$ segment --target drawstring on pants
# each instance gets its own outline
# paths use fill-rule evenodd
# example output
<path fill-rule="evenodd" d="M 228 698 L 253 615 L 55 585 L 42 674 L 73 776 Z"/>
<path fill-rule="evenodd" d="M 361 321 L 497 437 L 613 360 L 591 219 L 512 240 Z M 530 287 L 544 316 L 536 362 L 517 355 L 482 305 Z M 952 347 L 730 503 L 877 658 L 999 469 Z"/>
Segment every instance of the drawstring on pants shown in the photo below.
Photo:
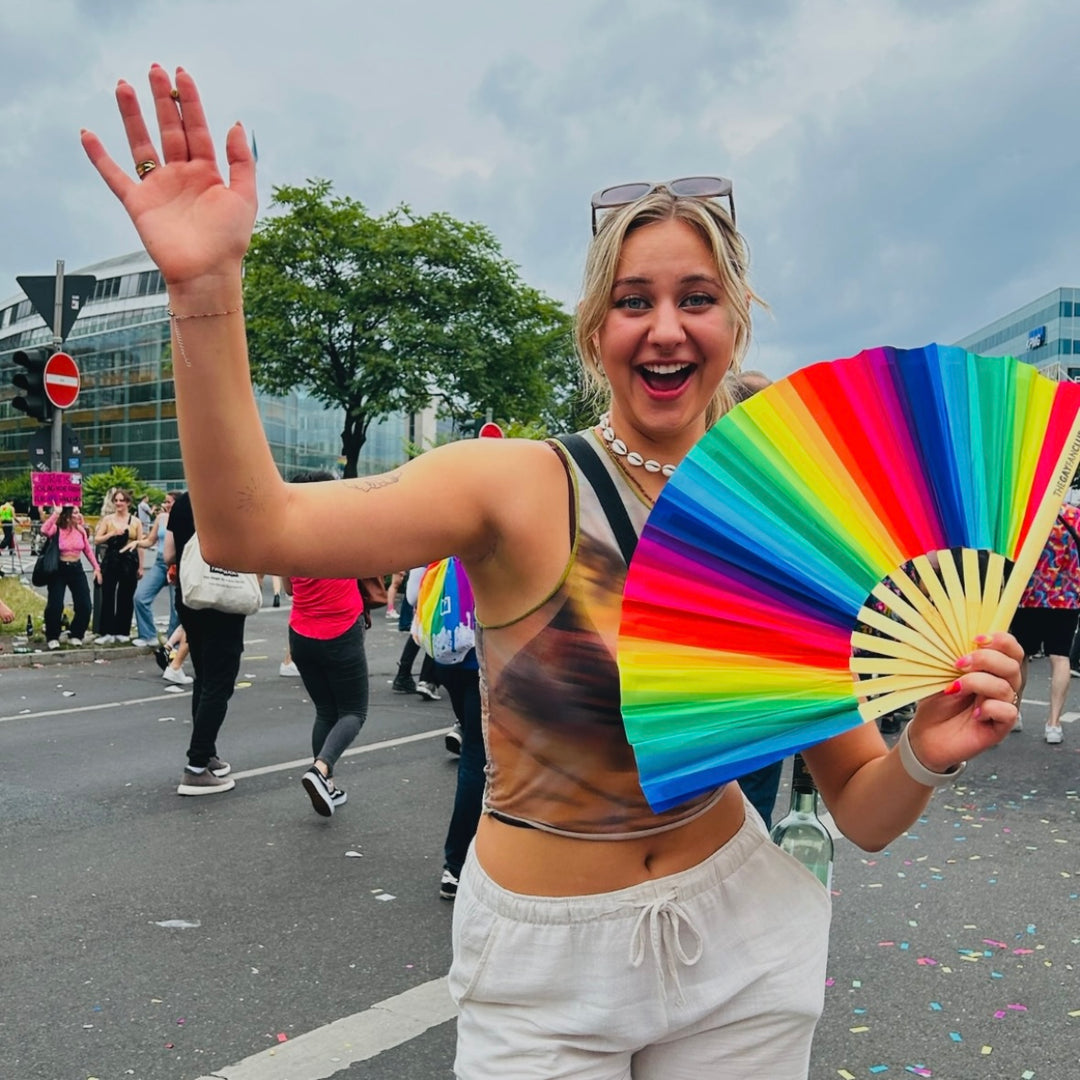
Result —
<path fill-rule="evenodd" d="M 631 934 L 629 961 L 634 968 L 640 967 L 645 959 L 647 947 L 650 946 L 656 962 L 662 1000 L 667 1001 L 667 988 L 665 971 L 675 985 L 677 1004 L 685 1004 L 682 992 L 676 961 L 686 966 L 693 966 L 701 958 L 703 951 L 703 938 L 685 909 L 675 898 L 675 893 L 671 892 L 642 907 Z M 681 935 L 683 926 L 697 940 L 692 953 L 688 953 L 682 944 Z"/>

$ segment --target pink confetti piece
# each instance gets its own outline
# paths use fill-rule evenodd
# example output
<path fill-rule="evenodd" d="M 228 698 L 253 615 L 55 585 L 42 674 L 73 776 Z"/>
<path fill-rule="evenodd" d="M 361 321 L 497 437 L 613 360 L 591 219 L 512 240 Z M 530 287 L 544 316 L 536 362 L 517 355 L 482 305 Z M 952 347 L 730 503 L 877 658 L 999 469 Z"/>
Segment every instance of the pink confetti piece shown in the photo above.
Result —
<path fill-rule="evenodd" d="M 1007 1013 L 1003 1010 L 996 1010 L 993 1015 L 995 1019 L 1001 1019 L 1005 1017 Z"/>
<path fill-rule="evenodd" d="M 1011 1003 L 1007 1005 L 1008 1010 L 1021 1011 L 1028 1012 L 1027 1006 L 1019 1003 Z"/>
<path fill-rule="evenodd" d="M 1002 949 L 1007 948 L 1007 944 L 1003 942 L 997 941 L 990 939 L 983 939 L 983 944 Z"/>
<path fill-rule="evenodd" d="M 1016 948 L 1012 950 L 1014 955 L 1029 955 L 1033 954 L 1034 950 L 1022 948 Z"/>
<path fill-rule="evenodd" d="M 921 966 L 937 966 L 939 962 L 935 959 L 930 957 L 919 957 L 917 960 L 917 964 Z"/>
<path fill-rule="evenodd" d="M 921 1077 L 932 1077 L 932 1072 L 929 1068 L 922 1066 L 909 1065 L 904 1068 L 908 1072 Z"/>
<path fill-rule="evenodd" d="M 891 947 L 895 945 L 895 941 L 881 941 L 878 943 L 879 947 Z"/>
<path fill-rule="evenodd" d="M 827 987 L 831 987 L 835 985 L 835 978 L 829 977 L 825 980 L 825 984 Z"/>
<path fill-rule="evenodd" d="M 288 1038 L 287 1034 L 283 1032 L 278 1032 L 276 1038 L 279 1043 L 284 1043 Z"/>

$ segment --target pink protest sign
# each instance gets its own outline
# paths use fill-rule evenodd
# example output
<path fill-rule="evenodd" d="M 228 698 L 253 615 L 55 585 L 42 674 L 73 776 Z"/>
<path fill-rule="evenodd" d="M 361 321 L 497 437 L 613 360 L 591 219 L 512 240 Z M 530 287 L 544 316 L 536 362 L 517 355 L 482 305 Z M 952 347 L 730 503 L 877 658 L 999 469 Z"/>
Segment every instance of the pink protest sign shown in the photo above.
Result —
<path fill-rule="evenodd" d="M 53 472 L 31 472 L 32 501 L 35 506 L 59 506 L 66 505 L 81 506 L 82 494 L 81 473 Z"/>

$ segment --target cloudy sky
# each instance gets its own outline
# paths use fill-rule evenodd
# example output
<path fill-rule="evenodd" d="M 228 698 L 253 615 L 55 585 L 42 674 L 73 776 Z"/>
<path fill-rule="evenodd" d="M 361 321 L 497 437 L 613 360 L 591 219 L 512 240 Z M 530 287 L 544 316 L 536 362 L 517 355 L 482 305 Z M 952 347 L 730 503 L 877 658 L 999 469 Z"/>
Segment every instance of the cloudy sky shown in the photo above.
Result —
<path fill-rule="evenodd" d="M 488 224 L 528 281 L 571 306 L 576 300 L 594 189 L 621 181 L 719 173 L 734 180 L 738 221 L 751 246 L 754 283 L 772 310 L 758 315 L 750 363 L 774 375 L 873 345 L 951 342 L 1059 285 L 1080 285 L 1080 6 L 1071 0 L 521 0 L 259 0 L 0 0 L 0 299 L 17 293 L 16 274 L 50 274 L 61 257 L 70 270 L 136 248 L 135 233 L 81 153 L 79 127 L 95 129 L 119 158 L 122 138 L 111 91 L 121 75 L 143 90 L 148 64 L 183 65 L 196 76 L 216 131 L 239 119 L 258 137 L 261 205 L 268 207 L 273 186 L 323 176 L 376 212 L 405 201 L 420 212 L 439 210 Z"/>

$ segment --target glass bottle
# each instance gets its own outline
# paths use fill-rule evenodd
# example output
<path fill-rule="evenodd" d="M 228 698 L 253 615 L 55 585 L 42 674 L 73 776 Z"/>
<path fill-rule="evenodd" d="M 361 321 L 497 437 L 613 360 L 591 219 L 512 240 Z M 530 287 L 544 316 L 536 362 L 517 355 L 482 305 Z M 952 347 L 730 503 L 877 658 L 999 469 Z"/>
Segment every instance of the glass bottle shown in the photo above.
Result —
<path fill-rule="evenodd" d="M 32 639 L 34 633 L 32 615 L 28 613 L 26 621 L 26 635 L 28 640 Z"/>
<path fill-rule="evenodd" d="M 799 861 L 818 878 L 827 889 L 831 889 L 834 846 L 832 836 L 817 814 L 818 791 L 801 755 L 794 754 L 790 810 L 774 827 L 770 833 L 772 841 Z"/>

